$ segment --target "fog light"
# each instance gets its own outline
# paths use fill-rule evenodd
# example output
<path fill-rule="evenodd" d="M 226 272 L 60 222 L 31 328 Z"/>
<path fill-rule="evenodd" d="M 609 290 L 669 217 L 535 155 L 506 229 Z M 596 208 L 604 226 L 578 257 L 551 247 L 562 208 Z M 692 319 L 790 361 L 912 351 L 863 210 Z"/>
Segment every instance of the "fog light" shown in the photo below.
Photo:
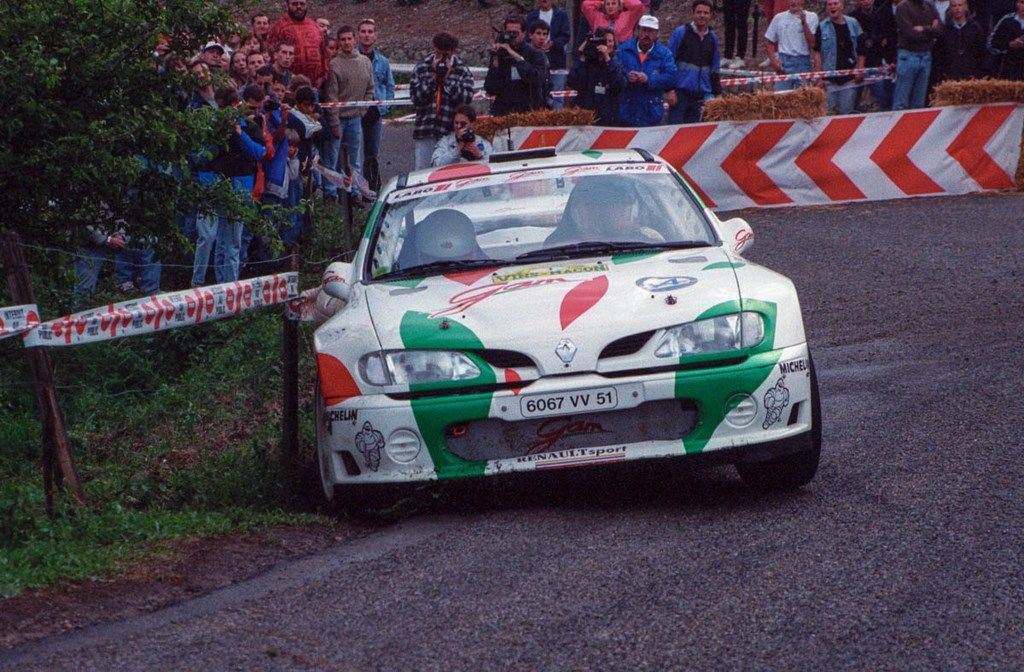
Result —
<path fill-rule="evenodd" d="M 728 423 L 737 427 L 743 427 L 751 424 L 756 417 L 758 412 L 758 406 L 756 400 L 747 394 L 735 394 L 726 403 L 726 413 L 725 418 Z"/>
<path fill-rule="evenodd" d="M 421 448 L 421 444 L 419 436 L 415 432 L 405 429 L 398 429 L 391 433 L 387 441 L 385 450 L 390 458 L 398 463 L 408 463 L 415 460 Z"/>

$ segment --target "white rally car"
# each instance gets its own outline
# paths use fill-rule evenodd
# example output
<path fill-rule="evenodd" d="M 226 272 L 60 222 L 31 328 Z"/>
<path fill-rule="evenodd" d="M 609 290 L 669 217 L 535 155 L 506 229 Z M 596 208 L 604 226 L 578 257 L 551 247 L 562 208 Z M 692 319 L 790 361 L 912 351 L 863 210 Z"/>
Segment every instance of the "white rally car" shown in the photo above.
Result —
<path fill-rule="evenodd" d="M 796 488 L 813 479 L 819 460 L 821 434 L 818 392 L 797 295 L 791 280 L 742 258 L 753 234 L 741 218 L 721 222 L 670 164 L 643 151 L 628 150 L 566 154 L 537 150 L 493 156 L 490 163 L 468 163 L 403 175 L 388 184 L 371 214 L 354 262 L 329 266 L 315 307 L 323 322 L 314 334 L 318 371 L 317 438 L 324 495 L 333 500 L 348 486 L 470 477 L 644 459 L 707 455 L 735 464 L 744 482 L 766 488 Z"/>

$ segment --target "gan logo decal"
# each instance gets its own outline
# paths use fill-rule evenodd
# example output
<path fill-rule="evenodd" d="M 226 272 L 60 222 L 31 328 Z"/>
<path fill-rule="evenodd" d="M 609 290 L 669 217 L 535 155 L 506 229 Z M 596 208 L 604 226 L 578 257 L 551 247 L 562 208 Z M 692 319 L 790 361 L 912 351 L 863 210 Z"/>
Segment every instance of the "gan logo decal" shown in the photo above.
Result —
<path fill-rule="evenodd" d="M 775 386 L 766 391 L 763 400 L 766 411 L 766 417 L 762 425 L 763 429 L 767 429 L 773 424 L 777 422 L 781 419 L 783 410 L 789 403 L 789 391 L 784 384 L 784 378 L 780 378 L 775 385 Z"/>
<path fill-rule="evenodd" d="M 610 432 L 599 423 L 574 419 L 570 418 L 553 418 L 542 423 L 536 430 L 537 441 L 529 446 L 528 450 L 529 454 L 548 452 L 552 450 L 563 438 L 580 435 L 604 433 Z"/>
<path fill-rule="evenodd" d="M 641 278 L 636 281 L 637 286 L 647 291 L 654 292 L 665 292 L 672 291 L 688 287 L 696 284 L 697 278 L 686 276 L 677 276 L 657 277 L 649 276 Z"/>
<path fill-rule="evenodd" d="M 431 314 L 432 319 L 440 316 L 457 314 L 495 295 L 545 285 L 564 282 L 569 282 L 562 277 L 553 277 L 530 280 L 526 280 L 507 284 L 487 285 L 462 291 L 452 296 L 449 300 L 450 307 L 442 309 Z"/>
<path fill-rule="evenodd" d="M 555 353 L 564 364 L 568 365 L 573 359 L 577 350 L 577 346 L 568 338 L 562 338 L 555 348 Z"/>
<path fill-rule="evenodd" d="M 374 429 L 370 421 L 365 421 L 361 430 L 354 438 L 355 446 L 362 455 L 365 461 L 367 468 L 375 472 L 379 469 L 381 458 L 381 451 L 385 444 L 382 433 Z"/>

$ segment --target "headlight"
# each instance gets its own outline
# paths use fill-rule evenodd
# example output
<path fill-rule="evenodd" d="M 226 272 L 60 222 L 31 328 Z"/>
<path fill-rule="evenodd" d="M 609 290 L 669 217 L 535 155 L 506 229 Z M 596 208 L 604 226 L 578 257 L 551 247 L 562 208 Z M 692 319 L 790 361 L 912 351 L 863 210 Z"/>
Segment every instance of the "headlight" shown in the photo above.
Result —
<path fill-rule="evenodd" d="M 760 343 L 764 336 L 763 320 L 760 314 L 752 312 L 741 312 L 684 324 L 668 328 L 654 352 L 657 357 L 674 358 L 687 355 L 723 352 L 753 347 Z"/>
<path fill-rule="evenodd" d="M 411 350 L 377 352 L 366 355 L 359 362 L 360 373 L 364 380 L 375 386 L 402 385 L 450 381 L 471 380 L 481 375 L 480 368 L 464 353 L 451 351 Z"/>

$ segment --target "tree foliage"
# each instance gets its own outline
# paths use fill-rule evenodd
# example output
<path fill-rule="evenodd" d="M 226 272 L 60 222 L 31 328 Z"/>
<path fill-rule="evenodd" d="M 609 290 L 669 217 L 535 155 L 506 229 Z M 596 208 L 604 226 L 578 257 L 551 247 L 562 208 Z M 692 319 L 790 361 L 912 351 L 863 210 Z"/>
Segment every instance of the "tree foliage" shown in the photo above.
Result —
<path fill-rule="evenodd" d="M 14 228 L 29 242 L 74 245 L 81 226 L 124 219 L 133 235 L 153 234 L 166 240 L 173 239 L 175 215 L 201 205 L 238 209 L 246 199 L 223 188 L 204 191 L 189 175 L 188 158 L 223 145 L 232 121 L 229 113 L 193 114 L 170 101 L 168 93 L 194 84 L 184 75 L 159 69 L 153 50 L 161 34 L 171 38 L 171 50 L 186 59 L 198 51 L 209 36 L 230 33 L 241 0 L 3 0 L 0 4 L 0 180 L 0 228 Z"/>

